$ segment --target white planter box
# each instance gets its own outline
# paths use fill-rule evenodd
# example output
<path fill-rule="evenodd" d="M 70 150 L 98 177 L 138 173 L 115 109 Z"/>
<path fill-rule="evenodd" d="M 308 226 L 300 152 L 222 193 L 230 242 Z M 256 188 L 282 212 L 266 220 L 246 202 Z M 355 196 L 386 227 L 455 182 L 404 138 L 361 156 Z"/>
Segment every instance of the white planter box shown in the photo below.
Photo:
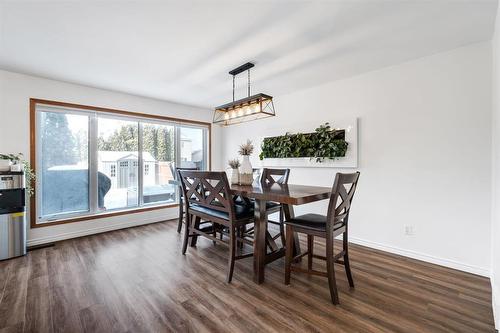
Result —
<path fill-rule="evenodd" d="M 329 159 L 325 159 L 321 162 L 316 162 L 316 158 L 310 158 L 307 157 L 303 158 L 271 158 L 265 159 L 261 161 L 263 167 L 293 167 L 316 168 L 357 168 L 357 163 L 351 159 L 347 157 L 343 157 L 333 160 Z"/>

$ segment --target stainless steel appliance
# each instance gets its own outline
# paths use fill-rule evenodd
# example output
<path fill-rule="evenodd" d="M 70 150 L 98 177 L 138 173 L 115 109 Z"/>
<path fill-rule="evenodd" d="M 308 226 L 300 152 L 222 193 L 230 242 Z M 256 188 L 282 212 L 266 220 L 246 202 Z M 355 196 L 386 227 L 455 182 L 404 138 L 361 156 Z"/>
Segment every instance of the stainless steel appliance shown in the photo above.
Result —
<path fill-rule="evenodd" d="M 0 172 L 0 260 L 8 259 L 14 257 L 21 256 L 26 254 L 26 229 L 25 206 L 25 195 L 24 176 L 23 172 Z"/>

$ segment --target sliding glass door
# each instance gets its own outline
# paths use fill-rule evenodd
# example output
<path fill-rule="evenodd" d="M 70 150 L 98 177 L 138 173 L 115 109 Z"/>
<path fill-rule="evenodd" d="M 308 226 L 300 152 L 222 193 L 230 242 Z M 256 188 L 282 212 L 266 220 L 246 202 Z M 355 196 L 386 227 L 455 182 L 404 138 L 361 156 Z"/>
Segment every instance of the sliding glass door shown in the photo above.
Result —
<path fill-rule="evenodd" d="M 40 216 L 54 218 L 63 215 L 72 215 L 90 212 L 89 189 L 89 115 L 72 112 L 63 113 L 46 110 L 38 113 L 37 118 L 40 129 L 38 150 L 39 154 L 37 174 L 38 178 L 40 195 L 37 210 Z"/>
<path fill-rule="evenodd" d="M 151 123 L 143 122 L 141 130 L 142 134 L 142 149 L 143 153 L 142 157 L 142 192 L 143 204 L 150 204 L 162 202 L 165 203 L 171 203 L 176 201 L 176 188 L 169 183 L 173 178 L 172 174 L 175 164 L 175 126 L 156 123 Z"/>
<path fill-rule="evenodd" d="M 206 160 L 207 162 L 206 154 L 207 150 L 206 143 L 206 129 L 190 126 L 179 126 L 180 144 L 180 150 L 179 167 L 196 168 L 200 170 L 206 169 Z"/>
<path fill-rule="evenodd" d="M 98 176 L 97 180 L 99 193 L 106 193 L 99 205 L 100 210 L 104 209 L 109 210 L 134 207 L 138 206 L 139 158 L 139 123 L 136 121 L 125 120 L 118 118 L 99 116 L 97 118 L 98 138 Z"/>

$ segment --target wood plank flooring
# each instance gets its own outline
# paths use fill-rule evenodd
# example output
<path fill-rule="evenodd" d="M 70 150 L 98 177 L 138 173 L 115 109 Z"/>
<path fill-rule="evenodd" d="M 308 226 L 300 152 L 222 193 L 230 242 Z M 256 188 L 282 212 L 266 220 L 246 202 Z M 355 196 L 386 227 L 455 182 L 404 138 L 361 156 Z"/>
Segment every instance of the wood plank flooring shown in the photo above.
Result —
<path fill-rule="evenodd" d="M 494 332 L 489 281 L 485 278 L 355 245 L 350 246 L 352 267 L 356 289 L 350 290 L 342 265 L 336 266 L 341 305 L 333 306 L 330 302 L 327 280 L 319 277 L 293 273 L 290 287 L 283 284 L 283 260 L 278 260 L 267 267 L 265 284 L 257 285 L 252 282 L 252 258 L 236 262 L 233 284 L 224 283 L 227 263 L 227 249 L 221 245 L 213 246 L 212 242 L 200 238 L 197 248 L 189 248 L 186 256 L 181 255 L 181 237 L 176 231 L 176 220 L 159 223 L 60 242 L 54 247 L 35 250 L 24 257 L 0 262 L 0 332 L 280 332 Z M 318 240 L 314 247 L 318 255 L 325 251 L 323 243 Z M 326 269 L 319 259 L 315 265 L 315 269 Z"/>

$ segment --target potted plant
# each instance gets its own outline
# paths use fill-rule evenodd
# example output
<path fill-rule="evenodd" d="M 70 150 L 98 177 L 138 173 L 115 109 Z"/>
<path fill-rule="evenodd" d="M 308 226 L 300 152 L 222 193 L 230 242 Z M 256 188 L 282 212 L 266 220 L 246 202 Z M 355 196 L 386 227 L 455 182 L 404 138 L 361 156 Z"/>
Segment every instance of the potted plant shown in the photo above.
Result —
<path fill-rule="evenodd" d="M 239 184 L 239 171 L 238 169 L 241 165 L 239 160 L 237 159 L 232 159 L 228 161 L 228 164 L 231 169 L 231 181 L 230 179 L 231 184 Z"/>
<path fill-rule="evenodd" d="M 35 175 L 34 170 L 30 168 L 29 162 L 23 159 L 23 153 L 19 153 L 17 154 L 0 154 L 0 171 L 6 171 L 19 172 L 24 171 L 25 177 L 26 189 L 26 193 L 29 197 L 33 196 L 34 192 L 33 184 L 35 179 Z"/>
<path fill-rule="evenodd" d="M 0 171 L 22 171 L 21 159 L 23 156 L 22 152 L 17 154 L 0 154 Z"/>
<path fill-rule="evenodd" d="M 9 171 L 12 163 L 10 158 L 6 155 L 2 154 L 0 154 L 0 171 Z"/>
<path fill-rule="evenodd" d="M 21 153 L 16 154 L 18 155 L 12 154 L 11 153 L 12 159 L 12 164 L 10 168 L 10 171 L 15 172 L 19 172 L 23 171 L 23 162 L 22 157 L 23 159 L 23 154 Z"/>
<path fill-rule="evenodd" d="M 253 169 L 249 159 L 249 156 L 253 153 L 254 147 L 251 141 L 247 139 L 247 142 L 241 145 L 238 152 L 242 156 L 242 160 L 240 170 L 240 185 L 252 185 L 253 181 Z"/>

